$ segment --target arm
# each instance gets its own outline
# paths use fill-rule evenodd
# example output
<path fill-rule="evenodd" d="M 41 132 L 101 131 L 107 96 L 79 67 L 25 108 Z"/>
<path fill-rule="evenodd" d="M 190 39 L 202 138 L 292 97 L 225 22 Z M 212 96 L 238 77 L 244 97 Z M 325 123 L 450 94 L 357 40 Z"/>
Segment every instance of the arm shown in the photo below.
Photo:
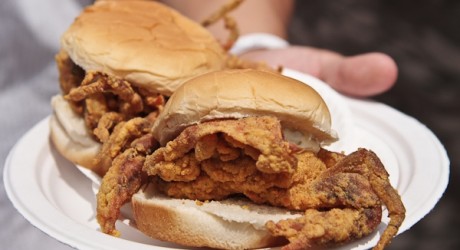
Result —
<path fill-rule="evenodd" d="M 287 35 L 286 27 L 287 27 L 291 17 L 294 1 L 292 0 L 246 0 L 235 10 L 228 14 L 236 20 L 241 35 L 256 32 L 261 32 L 273 34 L 286 39 Z M 163 0 L 164 3 L 174 8 L 185 15 L 196 21 L 200 22 L 208 17 L 230 0 L 189 0 L 185 1 L 181 0 Z M 228 37 L 228 33 L 221 22 L 215 25 L 212 25 L 209 29 L 218 39 L 223 41 Z"/>
<path fill-rule="evenodd" d="M 274 66 L 281 66 L 297 70 L 314 76 L 324 81 L 340 92 L 355 96 L 370 96 L 382 93 L 391 88 L 396 81 L 398 72 L 397 66 L 393 59 L 386 54 L 378 53 L 369 53 L 347 57 L 332 51 L 305 46 L 289 46 L 285 48 L 248 51 L 240 55 L 241 58 L 258 61 L 263 61 Z M 257 32 L 269 33 L 287 39 L 287 28 L 292 14 L 295 0 L 246 0 L 233 12 L 229 14 L 236 19 L 241 35 Z M 208 17 L 230 0 L 164 0 L 162 1 L 186 15 L 199 22 Z M 228 32 L 224 29 L 222 24 L 210 26 L 211 32 L 221 41 L 227 40 Z"/>

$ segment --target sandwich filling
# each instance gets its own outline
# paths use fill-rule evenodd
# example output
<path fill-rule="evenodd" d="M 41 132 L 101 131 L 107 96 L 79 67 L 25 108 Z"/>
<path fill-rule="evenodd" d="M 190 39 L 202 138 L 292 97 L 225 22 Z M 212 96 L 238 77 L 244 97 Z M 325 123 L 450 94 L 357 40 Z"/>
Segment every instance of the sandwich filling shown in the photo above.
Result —
<path fill-rule="evenodd" d="M 404 208 L 399 197 L 388 181 L 388 175 L 379 160 L 372 152 L 362 149 L 348 156 L 321 149 L 317 152 L 304 150 L 283 138 L 281 123 L 276 117 L 267 116 L 236 119 L 216 120 L 205 122 L 187 127 L 178 136 L 163 147 L 146 154 L 127 151 L 114 160 L 122 165 L 111 169 L 104 177 L 98 196 L 98 221 L 103 232 L 118 235 L 115 225 L 121 206 L 144 184 L 153 182 L 158 190 L 169 197 L 203 201 L 212 200 L 222 200 L 230 197 L 243 196 L 255 203 L 284 208 L 294 211 L 303 211 L 304 215 L 299 218 L 266 223 L 267 230 L 273 235 L 288 238 L 291 249 L 303 249 L 307 246 L 337 244 L 360 238 L 373 232 L 380 223 L 382 214 L 382 202 L 390 209 L 391 223 L 381 240 L 385 246 L 395 234 L 404 217 Z M 122 186 L 118 180 L 124 180 Z"/>
<path fill-rule="evenodd" d="M 59 80 L 62 93 L 65 99 L 70 105 L 75 114 L 83 119 L 87 130 L 92 139 L 103 144 L 108 142 L 117 125 L 121 123 L 132 119 L 138 117 L 156 116 L 163 107 L 165 103 L 166 97 L 158 93 L 152 92 L 144 88 L 137 87 L 132 83 L 122 78 L 97 71 L 86 71 L 72 61 L 72 60 L 65 51 L 61 50 L 56 56 L 56 60 L 60 76 Z M 103 166 L 99 166 L 97 172 L 102 176 L 111 165 Z M 129 131 L 126 133 L 134 133 Z"/>
<path fill-rule="evenodd" d="M 260 117 L 251 117 L 235 120 L 219 120 L 207 122 L 186 128 L 178 137 L 146 158 L 143 169 L 147 175 L 159 177 L 162 184 L 158 187 L 170 197 L 203 200 L 220 200 L 233 195 L 243 195 L 255 202 L 261 204 L 267 204 L 297 210 L 314 207 L 329 199 L 327 191 L 322 198 L 319 189 L 324 187 L 313 187 L 309 184 L 329 167 L 324 162 L 336 162 L 345 156 L 338 154 L 328 154 L 325 159 L 318 158 L 315 153 L 303 150 L 296 145 L 284 140 L 280 121 L 276 117 L 262 116 Z M 356 194 L 368 201 L 367 207 L 378 204 L 378 197 L 372 192 L 366 192 L 371 189 L 367 182 L 359 179 L 350 183 L 356 186 Z"/>

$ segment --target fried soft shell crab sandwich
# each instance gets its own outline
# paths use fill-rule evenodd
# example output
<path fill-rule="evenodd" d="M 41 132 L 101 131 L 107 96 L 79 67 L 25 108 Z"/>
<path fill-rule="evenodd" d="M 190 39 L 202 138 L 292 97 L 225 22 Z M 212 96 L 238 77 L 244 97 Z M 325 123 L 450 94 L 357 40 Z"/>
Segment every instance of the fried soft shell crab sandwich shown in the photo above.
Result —
<path fill-rule="evenodd" d="M 184 83 L 171 97 L 154 123 L 151 133 L 161 146 L 146 155 L 144 148 L 135 146 L 116 158 L 116 162 L 104 177 L 98 196 L 98 219 L 103 232 L 118 235 L 115 225 L 121 205 L 131 200 L 137 228 L 151 237 L 188 246 L 230 249 L 244 249 L 284 245 L 283 249 L 301 249 L 320 246 L 333 246 L 359 239 L 372 233 L 382 221 L 382 204 L 388 209 L 390 220 L 375 249 L 383 249 L 396 234 L 405 216 L 405 209 L 397 192 L 390 184 L 386 170 L 377 156 L 371 151 L 362 148 L 348 155 L 327 150 L 322 147 L 337 139 L 332 127 L 328 108 L 319 94 L 306 84 L 279 74 L 260 70 L 242 69 L 218 71 L 204 74 Z"/>

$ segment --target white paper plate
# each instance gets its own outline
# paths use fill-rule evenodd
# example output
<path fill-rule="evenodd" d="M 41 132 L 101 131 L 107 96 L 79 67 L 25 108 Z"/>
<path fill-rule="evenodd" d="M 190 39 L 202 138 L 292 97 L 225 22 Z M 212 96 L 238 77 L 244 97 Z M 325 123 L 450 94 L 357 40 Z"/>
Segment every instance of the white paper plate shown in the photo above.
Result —
<path fill-rule="evenodd" d="M 48 117 L 35 126 L 19 140 L 8 156 L 4 169 L 4 184 L 8 196 L 18 211 L 35 226 L 51 236 L 64 243 L 79 249 L 142 249 L 180 248 L 182 247 L 148 238 L 127 223 L 120 222 L 116 225 L 123 235 L 120 239 L 100 233 L 95 217 L 95 198 L 92 188 L 92 181 L 70 163 L 59 155 L 50 144 L 48 136 Z M 350 99 L 341 96 L 331 90 L 317 79 L 294 72 L 285 73 L 313 85 L 320 93 L 327 92 L 325 100 L 331 107 L 333 119 L 343 120 L 336 130 L 345 133 L 342 144 L 332 145 L 330 147 L 350 152 L 359 147 L 369 148 L 378 154 L 390 174 L 390 181 L 399 191 L 407 210 L 406 218 L 399 232 L 404 232 L 430 212 L 441 197 L 448 183 L 449 169 L 449 162 L 444 148 L 430 130 L 416 120 L 385 105 L 373 102 Z M 361 240 L 344 246 L 339 249 L 368 249 L 376 243 L 388 220 L 385 218 L 375 233 Z M 337 110 L 342 110 L 347 115 L 337 114 Z M 346 112 L 353 114 L 352 118 Z M 337 102 L 341 105 L 334 107 Z M 351 111 L 347 111 L 347 105 Z"/>

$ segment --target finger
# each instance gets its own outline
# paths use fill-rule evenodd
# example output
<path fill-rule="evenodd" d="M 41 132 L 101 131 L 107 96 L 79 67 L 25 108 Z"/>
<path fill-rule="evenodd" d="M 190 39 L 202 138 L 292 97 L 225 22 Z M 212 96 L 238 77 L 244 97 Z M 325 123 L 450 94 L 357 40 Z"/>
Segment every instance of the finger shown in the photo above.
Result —
<path fill-rule="evenodd" d="M 307 73 L 319 78 L 327 83 L 337 90 L 348 95 L 359 96 L 370 96 L 379 94 L 384 92 L 393 86 L 397 77 L 397 67 L 395 62 L 387 55 L 380 53 L 370 53 L 349 57 L 345 57 L 337 53 L 328 50 L 299 46 L 292 46 L 284 49 L 251 51 L 241 56 L 250 60 L 263 61 L 274 66 L 281 66 Z"/>
<path fill-rule="evenodd" d="M 328 83 L 337 90 L 346 94 L 357 96 L 370 96 L 380 94 L 386 91 L 392 87 L 396 81 L 398 72 L 396 64 L 392 58 L 382 53 L 368 53 L 360 55 L 348 57 L 343 57 L 339 55 L 330 57 L 330 54 L 326 60 L 321 60 L 321 63 L 319 77 Z"/>

